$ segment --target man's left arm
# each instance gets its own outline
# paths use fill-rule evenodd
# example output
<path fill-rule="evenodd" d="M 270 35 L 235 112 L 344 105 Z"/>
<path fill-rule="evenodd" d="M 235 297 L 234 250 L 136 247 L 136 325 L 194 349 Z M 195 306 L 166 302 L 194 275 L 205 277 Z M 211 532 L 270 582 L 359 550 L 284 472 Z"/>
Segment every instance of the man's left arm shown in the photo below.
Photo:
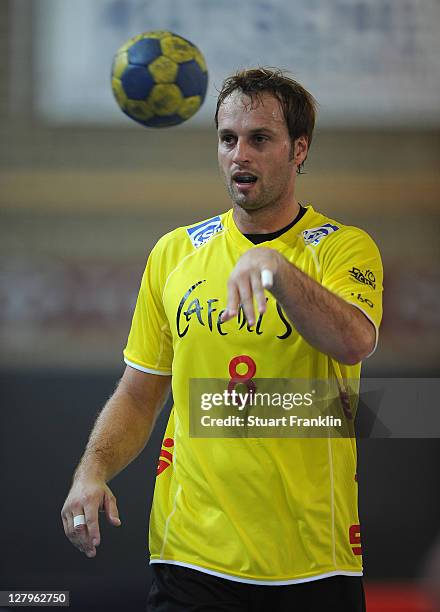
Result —
<path fill-rule="evenodd" d="M 263 270 L 271 270 L 273 277 L 273 283 L 270 290 L 300 335 L 311 345 L 340 362 L 349 365 L 357 363 L 373 352 L 376 342 L 377 329 L 370 318 L 363 311 L 363 302 L 356 306 L 347 299 L 343 290 L 339 291 L 345 297 L 338 296 L 338 275 L 333 275 L 332 280 L 335 290 L 330 290 L 304 273 L 277 251 L 268 248 L 256 247 L 248 251 L 241 257 L 233 271 L 228 282 L 228 304 L 222 320 L 228 320 L 237 314 L 240 302 L 250 325 L 255 324 L 254 297 L 260 314 L 266 311 L 266 300 L 261 275 Z M 344 274 L 348 277 L 349 271 L 346 265 L 341 265 Z M 349 294 L 357 296 L 363 301 L 361 294 L 354 291 Z M 366 297 L 366 303 L 371 302 Z"/>

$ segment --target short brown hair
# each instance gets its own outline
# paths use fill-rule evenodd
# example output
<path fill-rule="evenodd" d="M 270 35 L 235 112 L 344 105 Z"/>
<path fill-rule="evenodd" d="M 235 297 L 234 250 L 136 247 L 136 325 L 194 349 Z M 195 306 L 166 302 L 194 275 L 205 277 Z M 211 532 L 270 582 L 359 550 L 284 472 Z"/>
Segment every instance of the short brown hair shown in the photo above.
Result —
<path fill-rule="evenodd" d="M 219 93 L 216 107 L 215 118 L 216 127 L 218 127 L 218 115 L 220 107 L 227 97 L 237 90 L 250 97 L 252 101 L 259 98 L 263 92 L 269 92 L 279 101 L 292 142 L 301 136 L 306 136 L 310 148 L 315 123 L 317 104 L 312 95 L 300 84 L 280 69 L 267 67 L 260 67 L 239 71 L 225 80 Z"/>

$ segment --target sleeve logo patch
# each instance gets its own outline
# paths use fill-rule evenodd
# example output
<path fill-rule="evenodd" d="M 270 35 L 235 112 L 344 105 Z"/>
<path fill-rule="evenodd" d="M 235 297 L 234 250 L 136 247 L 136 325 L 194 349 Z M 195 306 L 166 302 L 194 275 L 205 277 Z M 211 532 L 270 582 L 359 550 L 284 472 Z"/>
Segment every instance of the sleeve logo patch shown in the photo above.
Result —
<path fill-rule="evenodd" d="M 220 216 L 217 216 L 188 229 L 187 228 L 187 232 L 192 243 L 195 248 L 198 248 L 211 239 L 213 235 L 223 230 L 223 226 L 221 222 Z"/>
<path fill-rule="evenodd" d="M 340 228 L 329 223 L 323 225 L 318 227 L 305 230 L 303 232 L 302 231 L 305 245 L 310 245 L 316 246 L 326 237 Z"/>
<path fill-rule="evenodd" d="M 374 289 L 376 289 L 376 279 L 374 273 L 368 269 L 364 271 L 354 266 L 353 266 L 349 273 L 352 278 L 358 282 L 371 286 Z"/>

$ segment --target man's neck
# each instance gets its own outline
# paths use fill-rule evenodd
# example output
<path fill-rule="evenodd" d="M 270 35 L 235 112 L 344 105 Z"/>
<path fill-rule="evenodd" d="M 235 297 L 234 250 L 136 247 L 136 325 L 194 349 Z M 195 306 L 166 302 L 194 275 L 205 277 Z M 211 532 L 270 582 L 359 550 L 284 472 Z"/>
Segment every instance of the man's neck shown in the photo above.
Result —
<path fill-rule="evenodd" d="M 233 217 L 236 225 L 242 234 L 263 234 L 275 232 L 289 224 L 299 214 L 300 206 L 295 198 L 291 204 L 277 207 L 276 205 L 270 206 L 255 210 L 247 211 L 235 204 L 233 208 Z"/>

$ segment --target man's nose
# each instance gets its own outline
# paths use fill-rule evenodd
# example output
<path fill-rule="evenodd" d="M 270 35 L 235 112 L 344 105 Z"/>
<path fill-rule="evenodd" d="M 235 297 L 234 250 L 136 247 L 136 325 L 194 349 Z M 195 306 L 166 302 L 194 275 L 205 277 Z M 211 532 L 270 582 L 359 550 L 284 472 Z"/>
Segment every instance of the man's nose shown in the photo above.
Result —
<path fill-rule="evenodd" d="M 246 140 L 242 139 L 238 139 L 234 148 L 233 157 L 233 161 L 238 164 L 248 163 L 251 157 L 251 153 L 249 144 Z"/>

